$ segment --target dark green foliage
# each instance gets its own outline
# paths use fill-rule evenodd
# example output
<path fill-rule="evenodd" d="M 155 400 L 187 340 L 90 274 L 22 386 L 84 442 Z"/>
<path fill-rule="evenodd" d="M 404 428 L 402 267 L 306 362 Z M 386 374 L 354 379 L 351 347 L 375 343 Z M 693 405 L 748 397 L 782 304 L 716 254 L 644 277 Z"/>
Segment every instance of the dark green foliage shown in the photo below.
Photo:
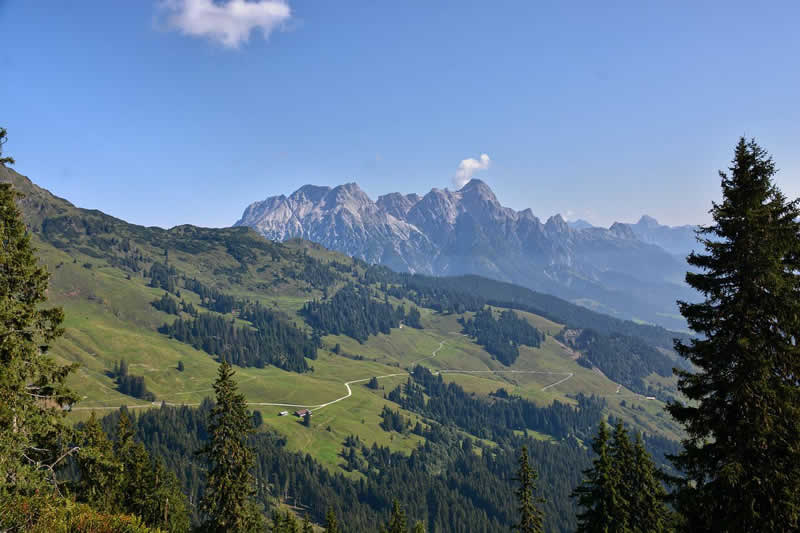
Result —
<path fill-rule="evenodd" d="M 208 428 L 209 440 L 198 453 L 208 461 L 209 467 L 205 489 L 200 506 L 203 519 L 202 530 L 213 532 L 236 531 L 257 531 L 260 522 L 259 513 L 251 499 L 254 492 L 254 480 L 251 470 L 254 465 L 253 452 L 245 441 L 252 430 L 252 423 L 247 411 L 245 398 L 238 391 L 231 366 L 225 361 L 219 366 L 218 377 L 214 384 L 216 404 L 211 410 Z"/>
<path fill-rule="evenodd" d="M 52 493 L 56 490 L 54 468 L 73 450 L 64 449 L 66 429 L 62 422 L 64 412 L 60 407 L 72 405 L 78 399 L 65 385 L 66 378 L 75 367 L 59 365 L 47 355 L 48 344 L 62 334 L 63 313 L 61 308 L 44 308 L 49 277 L 45 268 L 38 265 L 30 239 L 16 204 L 17 195 L 10 184 L 0 184 L 0 318 L 0 507 L 10 500 L 38 493 Z M 0 529 L 4 529 L 4 518 L 0 512 Z M 5 139 L 5 130 L 0 130 L 0 143 Z"/>
<path fill-rule="evenodd" d="M 385 533 L 408 533 L 407 520 L 405 513 L 397 500 L 394 500 L 392 504 L 392 511 L 388 522 L 385 527 L 380 530 Z"/>
<path fill-rule="evenodd" d="M 387 291 L 396 298 L 407 298 L 422 307 L 430 308 L 445 313 L 462 313 L 466 311 L 477 311 L 483 308 L 486 304 L 534 313 L 571 328 L 592 329 L 603 335 L 614 333 L 642 338 L 654 346 L 671 349 L 675 337 L 686 339 L 686 335 L 676 333 L 659 326 L 644 325 L 611 317 L 572 303 L 557 297 L 512 284 L 473 275 L 446 277 L 433 277 L 416 274 L 396 273 L 383 266 L 368 266 L 364 276 L 365 283 L 378 283 L 393 284 Z"/>
<path fill-rule="evenodd" d="M 270 310 L 258 304 L 242 304 L 243 308 L 240 312 L 240 317 L 251 322 L 254 328 L 237 326 L 233 320 L 212 313 L 202 313 L 197 318 L 185 320 L 178 317 L 172 324 L 166 324 L 159 328 L 160 332 L 239 366 L 250 366 L 263 367 L 268 364 L 296 372 L 305 372 L 308 368 L 305 357 L 316 359 L 316 345 L 313 339 L 289 322 L 285 315 Z"/>
<path fill-rule="evenodd" d="M 379 388 L 379 383 L 377 377 L 373 376 L 368 382 L 366 386 L 371 389 L 376 390 Z"/>
<path fill-rule="evenodd" d="M 97 420 L 93 411 L 89 420 L 78 433 L 77 444 L 79 448 L 75 458 L 79 473 L 79 479 L 74 488 L 78 500 L 87 502 L 93 507 L 102 511 L 110 511 L 119 506 L 122 496 L 119 485 L 119 480 L 124 474 L 122 465 L 114 453 L 113 444 Z"/>
<path fill-rule="evenodd" d="M 210 310 L 224 314 L 232 312 L 237 305 L 237 301 L 235 297 L 225 294 L 214 288 L 209 287 L 200 282 L 195 279 L 184 279 L 184 288 L 196 293 L 200 296 L 203 306 Z"/>
<path fill-rule="evenodd" d="M 177 285 L 177 272 L 174 267 L 163 264 L 165 263 L 154 262 L 149 271 L 150 281 L 149 285 L 152 287 L 159 288 L 171 293 L 175 292 Z"/>
<path fill-rule="evenodd" d="M 545 503 L 543 499 L 534 496 L 536 489 L 536 481 L 538 474 L 535 469 L 530 465 L 527 446 L 523 446 L 519 458 L 519 467 L 515 479 L 514 479 L 519 485 L 515 492 L 518 504 L 519 522 L 515 525 L 514 530 L 523 533 L 544 533 L 542 512 L 537 504 Z"/>
<path fill-rule="evenodd" d="M 170 297 L 168 293 L 164 293 L 164 295 L 160 299 L 154 300 L 151 304 L 152 306 L 161 311 L 174 315 L 179 315 L 180 309 L 178 303 L 174 298 Z"/>
<path fill-rule="evenodd" d="M 665 377 L 671 376 L 675 362 L 656 348 L 639 338 L 613 333 L 609 335 L 602 335 L 592 329 L 585 329 L 572 340 L 567 342 L 582 353 L 578 363 L 589 368 L 596 366 L 610 379 L 640 394 L 655 395 L 655 391 L 649 390 L 643 379 L 652 373 Z M 661 398 L 667 400 L 671 398 Z"/>
<path fill-rule="evenodd" d="M 650 455 L 646 449 L 641 434 L 637 433 L 634 446 L 633 457 L 634 468 L 629 471 L 626 478 L 630 488 L 629 505 L 630 503 L 631 529 L 637 533 L 659 533 L 671 531 L 674 518 L 665 504 L 667 494 L 659 479 L 660 475 L 656 468 Z"/>
<path fill-rule="evenodd" d="M 155 395 L 147 389 L 143 376 L 136 376 L 128 373 L 128 364 L 124 359 L 116 363 L 114 368 L 113 375 L 117 384 L 117 390 L 123 394 L 147 401 L 155 401 Z"/>
<path fill-rule="evenodd" d="M 800 526 L 800 365 L 800 203 L 787 200 L 772 180 L 776 172 L 774 162 L 755 141 L 739 140 L 729 173 L 720 172 L 723 201 L 712 205 L 713 224 L 700 229 L 705 254 L 692 253 L 687 260 L 698 271 L 687 273 L 686 281 L 704 295 L 704 301 L 695 304 L 680 302 L 680 308 L 691 329 L 702 336 L 689 342 L 676 344 L 676 350 L 694 364 L 698 372 L 679 371 L 679 389 L 692 403 L 672 403 L 667 409 L 687 430 L 684 451 L 675 458 L 675 466 L 685 474 L 686 482 L 679 487 L 676 505 L 686 520 L 687 531 L 773 532 L 796 531 Z"/>
<path fill-rule="evenodd" d="M 614 462 L 613 453 L 607 424 L 602 420 L 598 432 L 592 443 L 592 448 L 596 456 L 590 469 L 584 471 L 584 479 L 580 486 L 576 488 L 573 494 L 582 510 L 578 515 L 578 533 L 596 533 L 627 532 L 628 504 L 620 490 L 621 482 L 621 475 Z"/>
<path fill-rule="evenodd" d="M 309 410 L 303 415 L 302 420 L 303 426 L 310 427 L 311 423 L 312 414 Z"/>
<path fill-rule="evenodd" d="M 118 490 L 121 497 L 120 508 L 127 512 L 140 517 L 149 526 L 162 528 L 176 532 L 189 530 L 188 506 L 175 474 L 165 468 L 161 460 L 152 459 L 142 444 L 135 441 L 133 427 L 126 413 L 122 412 L 118 423 L 114 445 L 114 453 L 122 468 L 123 475 L 118 478 Z"/>
<path fill-rule="evenodd" d="M 463 332 L 473 338 L 500 362 L 507 366 L 513 364 L 519 355 L 519 345 L 525 345 L 538 348 L 545 336 L 524 319 L 520 318 L 512 311 L 506 310 L 501 313 L 499 319 L 495 319 L 491 308 L 485 308 L 477 312 L 473 318 L 468 320 L 460 319 L 463 328 Z"/>
<path fill-rule="evenodd" d="M 637 435 L 635 443 L 631 441 L 622 422 L 618 422 L 611 437 L 606 422 L 602 422 L 592 445 L 596 457 L 591 468 L 584 472 L 585 477 L 582 483 L 573 493 L 583 510 L 579 515 L 578 532 L 662 533 L 670 531 L 673 518 L 665 505 L 666 493 L 658 478 L 658 474 L 652 458 L 645 448 L 641 435 Z"/>
<path fill-rule="evenodd" d="M 548 500 L 544 505 L 546 530 L 565 533 L 574 530 L 574 510 L 568 497 L 570 490 L 580 482 L 580 472 L 589 462 L 589 455 L 577 441 L 569 440 L 557 444 L 513 437 L 507 446 L 485 447 L 480 454 L 474 453 L 471 446 L 464 446 L 464 434 L 434 423 L 424 431 L 425 443 L 410 455 L 375 446 L 367 447 L 356 439 L 345 440 L 346 457 L 355 446 L 357 460 L 354 468 L 364 475 L 361 482 L 333 473 L 304 453 L 289 452 L 283 437 L 268 430 L 252 435 L 248 442 L 255 456 L 256 497 L 267 509 L 277 497 L 290 502 L 301 502 L 316 523 L 325 524 L 325 509 L 331 505 L 349 532 L 372 533 L 386 521 L 393 500 L 397 498 L 413 521 L 422 519 L 432 532 L 471 531 L 486 533 L 508 530 L 516 519 L 516 504 L 508 491 L 517 468 L 517 450 L 526 444 L 539 471 Z M 207 422 L 212 405 L 205 401 L 200 408 L 163 406 L 140 414 L 136 421 L 136 434 L 153 456 L 161 457 L 167 466 L 176 472 L 188 496 L 196 502 L 204 487 L 202 459 L 191 452 L 206 445 L 209 432 Z M 104 417 L 103 424 L 107 429 L 116 423 L 117 413 Z"/>
<path fill-rule="evenodd" d="M 507 400 L 490 401 L 483 398 L 470 395 L 458 384 L 445 382 L 440 374 L 435 376 L 426 367 L 418 366 L 412 372 L 413 379 L 390 392 L 387 398 L 404 408 L 445 424 L 452 424 L 478 437 L 503 442 L 512 440 L 514 430 L 530 429 L 562 439 L 571 436 L 587 439 L 600 419 L 605 402 L 599 399 L 579 396 L 577 409 L 557 401 L 546 407 L 539 407 L 527 400 L 517 397 L 511 397 Z"/>
<path fill-rule="evenodd" d="M 380 427 L 385 431 L 393 431 L 402 433 L 408 430 L 410 423 L 407 419 L 397 411 L 392 410 L 388 406 L 384 406 L 381 415 L 382 420 L 380 423 Z"/>
<path fill-rule="evenodd" d="M 198 312 L 197 310 L 192 303 L 187 303 L 183 301 L 181 301 L 181 311 L 186 313 L 194 317 L 198 316 Z"/>
<path fill-rule="evenodd" d="M 336 335 L 341 334 L 349 336 L 361 342 L 366 341 L 369 336 L 380 333 L 389 334 L 391 329 L 399 326 L 400 322 L 404 317 L 400 309 L 395 309 L 391 304 L 377 301 L 371 297 L 369 290 L 361 286 L 356 286 L 351 284 L 338 291 L 329 301 L 323 302 L 315 301 L 306 303 L 302 310 L 302 314 L 310 325 L 324 334 Z"/>
<path fill-rule="evenodd" d="M 2 158 L 2 149 L 3 145 L 7 142 L 7 132 L 6 128 L 0 127 L 0 164 L 5 165 L 13 165 L 16 161 L 11 157 L 7 156 Z"/>
<path fill-rule="evenodd" d="M 423 329 L 421 322 L 421 314 L 418 308 L 412 305 L 404 320 L 404 324 L 410 327 L 417 329 Z"/>
<path fill-rule="evenodd" d="M 306 254 L 298 255 L 296 262 L 300 264 L 295 268 L 284 267 L 282 273 L 288 278 L 305 281 L 315 288 L 320 289 L 326 289 L 332 286 L 338 281 L 343 279 L 339 272 L 348 271 L 349 267 L 334 261 L 327 263 Z M 346 269 L 342 271 L 342 266 Z"/>
<path fill-rule="evenodd" d="M 178 360 L 177 369 L 178 371 L 183 372 L 185 368 L 184 364 L 182 360 L 180 360 L 179 362 Z"/>
<path fill-rule="evenodd" d="M 295 516 L 295 515 L 288 511 L 282 514 L 276 511 L 272 514 L 272 522 L 271 533 L 300 533 L 299 525 Z"/>
<path fill-rule="evenodd" d="M 122 411 L 118 420 L 114 442 L 109 440 L 105 431 L 92 414 L 90 421 L 77 431 L 79 451 L 75 458 L 76 478 L 72 483 L 76 499 L 87 503 L 99 511 L 109 513 L 123 513 L 138 516 L 148 526 L 162 528 L 177 532 L 189 531 L 188 505 L 174 473 L 166 469 L 160 460 L 152 459 L 141 443 L 134 441 L 132 426 L 126 411 Z"/>
<path fill-rule="evenodd" d="M 325 518 L 325 533 L 341 533 L 335 513 L 332 507 L 328 507 Z"/>

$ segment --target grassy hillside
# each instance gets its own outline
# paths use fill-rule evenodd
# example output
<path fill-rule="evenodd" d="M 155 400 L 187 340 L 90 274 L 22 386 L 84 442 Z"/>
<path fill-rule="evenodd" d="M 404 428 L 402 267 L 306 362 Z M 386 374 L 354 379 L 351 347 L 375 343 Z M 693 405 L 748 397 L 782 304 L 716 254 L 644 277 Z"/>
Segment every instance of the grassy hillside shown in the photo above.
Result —
<path fill-rule="evenodd" d="M 166 293 L 163 287 L 152 287 L 154 264 L 175 269 L 172 298 L 200 309 L 204 304 L 199 293 L 186 289 L 184 280 L 193 279 L 216 291 L 278 311 L 308 334 L 312 332 L 298 312 L 307 301 L 328 299 L 347 283 L 364 284 L 365 265 L 307 242 L 272 243 L 245 228 L 212 229 L 182 226 L 168 230 L 131 225 L 97 211 L 83 210 L 42 190 L 12 170 L 0 166 L 0 181 L 11 181 L 25 196 L 19 200 L 41 258 L 52 274 L 49 301 L 64 308 L 66 333 L 53 347 L 55 357 L 81 365 L 70 382 L 83 398 L 72 413 L 77 421 L 92 410 L 111 410 L 123 404 L 145 410 L 154 404 L 120 393 L 111 372 L 116 361 L 126 359 L 131 374 L 141 376 L 158 403 L 197 404 L 210 393 L 218 362 L 212 355 L 159 333 L 158 328 L 177 317 L 158 310 L 151 303 Z M 277 403 L 317 407 L 347 395 L 346 382 L 408 372 L 415 364 L 423 365 L 478 396 L 487 396 L 501 388 L 544 406 L 556 401 L 573 404 L 578 394 L 603 396 L 607 401 L 609 414 L 620 417 L 647 431 L 676 439 L 676 427 L 663 415 L 661 403 L 636 395 L 603 376 L 599 371 L 577 364 L 577 353 L 554 338 L 565 326 L 534 312 L 515 311 L 547 336 L 539 348 L 521 347 L 519 357 L 510 368 L 502 365 L 474 341 L 462 334 L 458 318 L 471 313 L 442 313 L 421 306 L 421 330 L 401 325 L 387 334 L 372 335 L 363 344 L 345 335 L 322 336 L 316 359 L 306 361 L 313 370 L 302 373 L 285 371 L 273 366 L 236 368 L 240 387 L 253 407 L 262 411 L 265 425 L 287 436 L 289 449 L 307 452 L 332 469 L 340 469 L 342 441 L 349 435 L 399 451 L 410 452 L 422 439 L 417 435 L 383 431 L 379 426 L 382 407 L 400 408 L 384 396 L 408 376 L 381 377 L 378 389 L 368 388 L 365 381 L 351 385 L 352 396 L 315 410 L 311 427 L 302 426 L 293 416 L 278 416 L 278 411 L 296 409 L 262 404 Z M 387 296 L 378 283 L 368 284 L 377 299 L 410 308 L 412 302 Z M 252 326 L 233 313 L 222 313 L 225 318 L 246 329 Z M 673 380 L 654 375 L 653 382 L 671 388 Z M 427 424 L 418 414 L 400 410 L 404 417 Z M 183 311 L 180 318 L 192 318 Z"/>

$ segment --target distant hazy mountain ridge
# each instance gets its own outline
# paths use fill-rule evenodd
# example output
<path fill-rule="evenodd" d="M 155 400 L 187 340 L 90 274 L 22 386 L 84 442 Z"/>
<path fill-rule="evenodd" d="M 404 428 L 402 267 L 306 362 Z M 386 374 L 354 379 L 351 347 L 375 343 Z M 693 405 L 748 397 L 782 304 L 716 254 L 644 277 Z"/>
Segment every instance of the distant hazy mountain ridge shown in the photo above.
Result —
<path fill-rule="evenodd" d="M 301 237 L 370 262 L 384 264 L 395 269 L 437 275 L 479 274 L 549 292 L 612 313 L 678 327 L 682 324 L 670 317 L 676 315 L 674 299 L 692 297 L 681 283 L 686 267 L 682 260 L 655 244 L 663 232 L 649 226 L 616 223 L 608 229 L 595 227 L 573 228 L 558 214 L 543 222 L 528 209 L 518 211 L 502 206 L 487 183 L 474 179 L 459 190 L 433 189 L 426 195 L 390 193 L 373 202 L 354 182 L 334 187 L 304 186 L 288 196 L 274 196 L 248 206 L 235 226 L 248 226 L 270 239 L 278 241 Z"/>

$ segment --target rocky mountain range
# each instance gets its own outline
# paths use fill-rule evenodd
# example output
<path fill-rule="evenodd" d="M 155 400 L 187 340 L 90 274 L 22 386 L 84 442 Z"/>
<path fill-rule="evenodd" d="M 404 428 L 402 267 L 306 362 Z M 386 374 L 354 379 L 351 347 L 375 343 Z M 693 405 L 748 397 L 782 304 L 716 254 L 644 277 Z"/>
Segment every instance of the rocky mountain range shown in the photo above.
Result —
<path fill-rule="evenodd" d="M 638 238 L 644 242 L 654 244 L 675 255 L 685 257 L 692 251 L 698 249 L 698 243 L 696 239 L 696 231 L 699 226 L 692 225 L 672 226 L 662 225 L 654 218 L 648 215 L 643 215 L 636 224 L 627 224 Z M 584 219 L 579 219 L 572 221 L 567 224 L 574 230 L 580 230 L 596 227 Z"/>
<path fill-rule="evenodd" d="M 529 209 L 518 211 L 502 206 L 486 183 L 474 178 L 459 190 L 433 189 L 425 195 L 392 193 L 373 200 L 355 183 L 329 187 L 305 185 L 290 195 L 274 196 L 248 206 L 235 226 L 249 226 L 271 240 L 280 241 L 300 237 L 372 263 L 380 263 L 397 270 L 437 275 L 478 274 L 531 287 L 619 316 L 638 319 L 675 328 L 684 328 L 674 303 L 676 299 L 692 299 L 692 294 L 682 281 L 687 265 L 675 252 L 657 245 L 663 233 L 646 218 L 636 224 L 615 223 L 610 228 L 572 227 L 558 214 L 543 222 Z"/>

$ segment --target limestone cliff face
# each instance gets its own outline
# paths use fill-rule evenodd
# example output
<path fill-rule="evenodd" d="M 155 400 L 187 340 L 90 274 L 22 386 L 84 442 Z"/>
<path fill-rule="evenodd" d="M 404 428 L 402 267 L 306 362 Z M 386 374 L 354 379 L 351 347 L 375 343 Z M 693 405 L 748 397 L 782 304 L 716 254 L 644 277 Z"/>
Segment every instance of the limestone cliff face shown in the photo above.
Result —
<path fill-rule="evenodd" d="M 680 278 L 686 267 L 682 262 L 656 245 L 643 241 L 629 224 L 615 224 L 610 228 L 573 228 L 558 214 L 542 223 L 529 209 L 518 211 L 502 206 L 489 186 L 475 178 L 459 190 L 433 189 L 425 195 L 390 193 L 373 202 L 354 182 L 334 187 L 304 186 L 288 196 L 277 196 L 249 205 L 236 225 L 251 227 L 269 239 L 280 241 L 299 236 L 372 263 L 384 264 L 398 270 L 437 275 L 478 274 L 516 283 L 579 301 L 589 300 L 604 310 L 649 319 L 665 313 L 674 314 L 674 299 L 685 295 L 685 289 L 671 282 Z M 647 301 L 657 292 L 656 301 Z"/>

